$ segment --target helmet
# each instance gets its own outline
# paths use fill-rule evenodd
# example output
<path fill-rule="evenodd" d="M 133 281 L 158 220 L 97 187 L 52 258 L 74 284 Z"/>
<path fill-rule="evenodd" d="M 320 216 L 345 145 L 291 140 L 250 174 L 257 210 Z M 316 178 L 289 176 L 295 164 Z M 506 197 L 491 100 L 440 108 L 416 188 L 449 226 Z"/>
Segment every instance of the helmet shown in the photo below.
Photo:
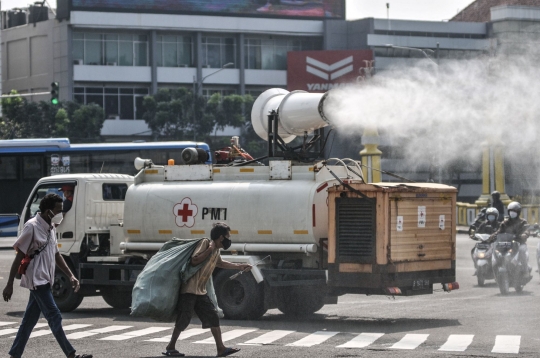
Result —
<path fill-rule="evenodd" d="M 490 216 L 494 216 L 494 219 L 489 221 L 491 221 L 496 221 L 498 217 L 499 213 L 497 209 L 493 207 L 491 207 L 487 209 L 486 213 L 486 217 L 489 219 Z"/>
<path fill-rule="evenodd" d="M 521 212 L 521 204 L 518 202 L 514 201 L 510 203 L 507 208 L 508 212 L 513 211 L 517 213 L 518 215 L 519 216 Z"/>
<path fill-rule="evenodd" d="M 491 194 L 492 197 L 497 200 L 500 199 L 500 193 L 497 191 L 493 191 Z"/>

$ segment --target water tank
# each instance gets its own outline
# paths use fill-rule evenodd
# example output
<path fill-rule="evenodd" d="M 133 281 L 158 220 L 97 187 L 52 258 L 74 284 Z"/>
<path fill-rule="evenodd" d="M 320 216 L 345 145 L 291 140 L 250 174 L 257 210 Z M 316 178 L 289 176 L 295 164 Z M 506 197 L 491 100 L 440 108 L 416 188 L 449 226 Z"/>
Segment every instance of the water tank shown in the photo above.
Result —
<path fill-rule="evenodd" d="M 29 23 L 34 23 L 48 20 L 48 16 L 49 8 L 46 6 L 42 6 L 41 6 L 40 2 L 39 5 L 30 5 L 29 8 L 29 17 L 28 19 Z"/>
<path fill-rule="evenodd" d="M 14 8 L 16 9 L 9 10 L 8 13 L 8 28 L 10 28 L 27 24 L 27 14 L 22 9 Z"/>

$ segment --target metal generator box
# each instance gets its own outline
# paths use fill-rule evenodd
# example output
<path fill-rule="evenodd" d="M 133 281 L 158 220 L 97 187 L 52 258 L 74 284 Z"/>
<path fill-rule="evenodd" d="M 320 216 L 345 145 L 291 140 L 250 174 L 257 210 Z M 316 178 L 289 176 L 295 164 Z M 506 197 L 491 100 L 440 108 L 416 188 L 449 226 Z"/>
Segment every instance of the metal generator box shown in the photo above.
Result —
<path fill-rule="evenodd" d="M 376 183 L 370 184 L 346 183 L 328 189 L 328 211 L 329 215 L 328 238 L 328 286 L 336 293 L 343 291 L 371 294 L 392 294 L 396 292 L 405 295 L 433 293 L 433 283 L 445 284 L 455 281 L 456 199 L 457 189 L 447 185 L 431 183 Z"/>

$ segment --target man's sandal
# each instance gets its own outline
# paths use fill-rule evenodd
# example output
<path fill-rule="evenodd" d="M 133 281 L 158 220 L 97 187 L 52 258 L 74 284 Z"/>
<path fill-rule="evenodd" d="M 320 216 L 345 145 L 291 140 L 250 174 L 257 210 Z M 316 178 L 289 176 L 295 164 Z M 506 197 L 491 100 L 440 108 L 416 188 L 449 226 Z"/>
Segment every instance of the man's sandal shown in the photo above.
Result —
<path fill-rule="evenodd" d="M 181 357 L 183 357 L 186 355 L 182 353 L 181 354 L 178 350 L 174 349 L 176 350 L 167 350 L 164 352 L 161 353 L 165 356 Z"/>

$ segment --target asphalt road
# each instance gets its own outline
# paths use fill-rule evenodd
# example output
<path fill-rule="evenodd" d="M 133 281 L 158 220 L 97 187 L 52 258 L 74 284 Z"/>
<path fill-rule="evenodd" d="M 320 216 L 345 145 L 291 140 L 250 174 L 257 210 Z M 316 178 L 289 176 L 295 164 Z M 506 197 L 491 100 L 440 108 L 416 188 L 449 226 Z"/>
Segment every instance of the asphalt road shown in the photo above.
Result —
<path fill-rule="evenodd" d="M 530 262 L 533 267 L 534 277 L 521 294 L 513 293 L 502 297 L 494 281 L 487 281 L 486 287 L 478 287 L 469 251 L 475 243 L 460 233 L 457 239 L 457 274 L 461 289 L 448 293 L 440 291 L 432 295 L 390 298 L 382 296 L 347 295 L 340 297 L 337 305 L 327 305 L 312 317 L 304 319 L 290 319 L 276 310 L 271 310 L 259 321 L 239 321 L 221 320 L 226 345 L 242 348 L 237 357 L 419 357 L 540 357 L 540 337 L 537 333 L 537 322 L 540 318 L 540 281 L 535 260 L 538 238 L 529 239 Z M 151 321 L 131 318 L 128 311 L 110 309 L 100 297 L 86 298 L 78 310 L 64 315 L 63 325 L 78 353 L 92 353 L 96 357 L 118 357 L 143 358 L 160 357 L 172 329 L 170 325 Z M 13 299 L 10 303 L 0 302 L 0 352 L 6 356 L 23 313 L 29 292 L 16 286 Z M 195 318 L 176 347 L 191 357 L 215 356 L 216 352 L 210 332 L 198 330 L 201 324 Z M 62 353 L 54 338 L 47 330 L 46 320 L 40 319 L 41 328 L 34 329 L 35 336 L 29 340 L 25 356 L 62 357 Z M 0 288 L 4 287 L 13 255 L 12 250 L 2 250 L 0 254 Z M 357 347 L 347 348 L 341 345 Z"/>

